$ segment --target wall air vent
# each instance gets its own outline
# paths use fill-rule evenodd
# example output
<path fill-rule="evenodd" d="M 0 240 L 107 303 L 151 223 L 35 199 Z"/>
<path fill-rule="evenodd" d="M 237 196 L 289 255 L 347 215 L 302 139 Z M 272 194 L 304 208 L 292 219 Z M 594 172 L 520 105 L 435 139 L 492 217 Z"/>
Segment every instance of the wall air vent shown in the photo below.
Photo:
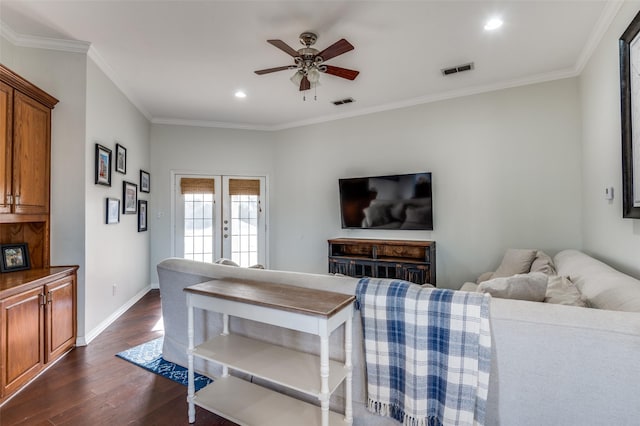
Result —
<path fill-rule="evenodd" d="M 341 100 L 333 101 L 332 103 L 337 106 L 340 105 L 347 104 L 355 102 L 356 101 L 352 98 L 346 98 Z"/>
<path fill-rule="evenodd" d="M 470 63 L 463 64 L 456 66 L 452 67 L 443 69 L 441 69 L 442 74 L 445 76 L 461 72 L 473 70 L 474 68 L 474 63 L 472 62 Z"/>

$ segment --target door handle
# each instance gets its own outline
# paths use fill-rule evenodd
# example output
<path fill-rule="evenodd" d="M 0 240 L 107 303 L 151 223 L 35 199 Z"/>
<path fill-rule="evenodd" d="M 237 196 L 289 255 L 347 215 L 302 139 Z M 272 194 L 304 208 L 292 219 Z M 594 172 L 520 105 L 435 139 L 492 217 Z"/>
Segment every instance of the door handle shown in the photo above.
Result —
<path fill-rule="evenodd" d="M 224 238 L 228 238 L 228 234 L 224 234 Z"/>

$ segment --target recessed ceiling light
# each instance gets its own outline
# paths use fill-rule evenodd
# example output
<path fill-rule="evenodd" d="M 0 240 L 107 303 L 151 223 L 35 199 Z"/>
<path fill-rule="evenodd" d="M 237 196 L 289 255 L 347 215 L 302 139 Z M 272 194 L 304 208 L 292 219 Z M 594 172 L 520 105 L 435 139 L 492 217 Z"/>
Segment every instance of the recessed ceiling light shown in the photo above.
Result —
<path fill-rule="evenodd" d="M 488 20 L 484 27 L 485 30 L 490 31 L 495 30 L 499 28 L 503 25 L 503 21 L 499 18 L 495 17 Z"/>
<path fill-rule="evenodd" d="M 246 93 L 240 90 L 235 92 L 235 97 L 238 98 L 246 98 Z"/>

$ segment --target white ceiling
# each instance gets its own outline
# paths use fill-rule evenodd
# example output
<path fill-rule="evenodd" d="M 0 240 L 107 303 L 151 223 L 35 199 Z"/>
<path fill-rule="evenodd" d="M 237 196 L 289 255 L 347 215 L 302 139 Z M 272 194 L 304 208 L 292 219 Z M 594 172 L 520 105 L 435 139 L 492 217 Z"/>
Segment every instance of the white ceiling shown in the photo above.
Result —
<path fill-rule="evenodd" d="M 1 0 L 0 17 L 5 34 L 18 41 L 39 40 L 30 36 L 90 42 L 90 54 L 141 111 L 155 123 L 177 123 L 260 129 L 278 129 L 378 111 L 535 82 L 577 75 L 619 8 L 619 2 L 590 0 L 512 1 L 188 1 L 179 0 L 169 1 L 27 1 Z M 298 34 L 310 30 L 320 35 L 315 46 L 320 50 L 345 37 L 356 49 L 326 62 L 332 65 L 359 70 L 360 74 L 353 82 L 329 75 L 322 75 L 315 102 L 312 89 L 304 102 L 300 91 L 288 80 L 294 72 L 290 70 L 259 76 L 253 70 L 293 64 L 291 57 L 267 43 L 266 39 L 281 39 L 295 49 L 299 49 Z M 440 69 L 468 62 L 476 63 L 473 71 L 444 77 Z M 482 30 L 486 20 L 499 15 L 504 21 L 503 27 L 493 33 Z M 356 99 L 352 104 L 336 106 L 330 102 L 347 97 Z M 247 93 L 247 99 L 236 99 L 233 94 L 240 89 Z"/>

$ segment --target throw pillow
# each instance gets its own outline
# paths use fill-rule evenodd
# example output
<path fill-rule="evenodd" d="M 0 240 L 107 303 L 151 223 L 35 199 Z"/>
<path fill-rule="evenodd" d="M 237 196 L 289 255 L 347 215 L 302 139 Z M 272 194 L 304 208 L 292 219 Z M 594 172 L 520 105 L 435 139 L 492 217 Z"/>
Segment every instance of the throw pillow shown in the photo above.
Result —
<path fill-rule="evenodd" d="M 230 266 L 234 266 L 238 267 L 240 265 L 235 262 L 229 259 L 225 258 L 219 258 L 213 263 L 218 264 Z"/>
<path fill-rule="evenodd" d="M 548 275 L 557 275 L 556 269 L 552 259 L 547 254 L 540 250 L 538 250 L 530 268 L 530 272 L 542 272 Z"/>
<path fill-rule="evenodd" d="M 512 276 L 518 274 L 525 274 L 529 272 L 533 261 L 535 259 L 537 250 L 523 249 L 517 249 L 509 248 L 506 252 L 500 265 L 493 274 L 493 278 Z"/>
<path fill-rule="evenodd" d="M 508 277 L 500 277 L 479 283 L 477 291 L 490 294 L 494 297 L 501 298 L 523 300 L 538 302 L 544 301 L 546 293 L 548 277 L 546 274 L 539 272 L 526 274 L 518 274 Z"/>
<path fill-rule="evenodd" d="M 549 303 L 585 307 L 587 306 L 586 302 L 579 290 L 570 280 L 568 276 L 553 276 L 548 278 L 548 283 L 544 302 Z"/>

